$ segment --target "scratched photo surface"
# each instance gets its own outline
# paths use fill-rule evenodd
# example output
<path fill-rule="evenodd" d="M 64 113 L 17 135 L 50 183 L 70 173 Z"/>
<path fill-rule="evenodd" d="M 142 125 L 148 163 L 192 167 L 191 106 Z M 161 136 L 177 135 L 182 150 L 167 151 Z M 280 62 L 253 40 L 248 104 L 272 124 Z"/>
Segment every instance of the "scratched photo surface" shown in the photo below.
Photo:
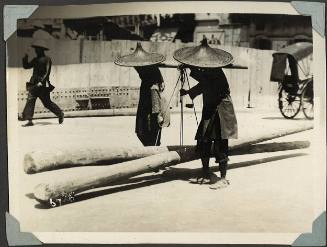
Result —
<path fill-rule="evenodd" d="M 11 110 L 16 113 L 17 141 L 15 156 L 17 163 L 8 165 L 16 167 L 10 183 L 11 199 L 22 231 L 45 232 L 183 232 L 214 233 L 292 233 L 311 232 L 316 197 L 313 146 L 314 135 L 313 92 L 313 35 L 311 18 L 297 15 L 217 13 L 153 14 L 64 18 L 18 19 L 17 31 L 8 41 L 7 81 L 15 88 L 17 105 Z M 206 141 L 210 153 L 211 140 L 215 140 L 209 165 L 210 177 L 203 176 L 203 154 Z M 220 63 L 225 63 L 223 69 L 206 68 Z M 202 91 L 191 94 L 192 89 L 200 83 Z M 227 165 L 227 174 L 224 180 L 223 164 Z M 188 94 L 180 97 L 180 89 Z"/>

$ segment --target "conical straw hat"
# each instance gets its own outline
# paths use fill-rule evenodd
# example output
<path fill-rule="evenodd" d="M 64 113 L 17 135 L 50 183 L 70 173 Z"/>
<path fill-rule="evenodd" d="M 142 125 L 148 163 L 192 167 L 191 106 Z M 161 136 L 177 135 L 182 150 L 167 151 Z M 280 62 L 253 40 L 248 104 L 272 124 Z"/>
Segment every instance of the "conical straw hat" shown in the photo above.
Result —
<path fill-rule="evenodd" d="M 165 56 L 158 53 L 150 53 L 145 51 L 142 47 L 140 42 L 137 42 L 137 45 L 135 51 L 131 54 L 120 57 L 121 56 L 117 57 L 114 63 L 121 66 L 129 66 L 134 67 L 141 66 L 145 66 L 157 64 L 162 62 L 165 60 Z"/>
<path fill-rule="evenodd" d="M 173 55 L 174 59 L 181 63 L 193 66 L 199 67 L 210 68 L 223 67 L 232 63 L 233 61 L 233 56 L 229 53 L 221 49 L 216 48 L 212 48 L 207 44 L 207 39 L 203 39 L 201 42 L 201 45 L 193 47 L 187 47 L 176 50 Z"/>
<path fill-rule="evenodd" d="M 44 39 L 37 39 L 33 41 L 31 45 L 32 47 L 36 47 L 43 48 L 45 50 L 49 50 L 49 47 Z"/>

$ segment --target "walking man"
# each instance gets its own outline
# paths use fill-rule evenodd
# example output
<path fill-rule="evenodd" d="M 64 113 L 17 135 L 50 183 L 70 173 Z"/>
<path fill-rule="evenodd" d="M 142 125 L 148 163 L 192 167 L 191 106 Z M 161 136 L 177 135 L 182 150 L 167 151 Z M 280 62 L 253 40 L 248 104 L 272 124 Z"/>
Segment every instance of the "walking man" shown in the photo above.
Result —
<path fill-rule="evenodd" d="M 230 94 L 229 84 L 221 67 L 228 65 L 232 62 L 232 55 L 220 49 L 214 49 L 208 46 L 206 38 L 197 49 L 185 51 L 185 50 L 180 53 L 175 53 L 175 59 L 183 63 L 180 69 L 184 69 L 187 66 L 191 71 L 190 76 L 199 82 L 198 84 L 189 90 L 181 89 L 180 96 L 188 95 L 193 99 L 202 93 L 203 99 L 202 117 L 195 138 L 197 141 L 197 149 L 200 153 L 202 164 L 202 174 L 196 178 L 195 182 L 207 182 L 211 183 L 211 188 L 216 189 L 228 186 L 230 182 L 226 179 L 228 156 L 228 139 L 233 138 L 237 138 L 237 122 Z M 219 163 L 220 178 L 217 182 L 216 176 L 209 170 L 209 162 L 212 149 L 217 163 Z M 193 56 L 188 56 L 184 60 L 183 55 L 184 52 L 188 54 L 193 54 Z M 197 52 L 201 52 L 201 58 L 192 60 L 192 58 L 199 58 Z"/>
<path fill-rule="evenodd" d="M 53 102 L 52 103 L 50 96 L 50 92 L 55 88 L 51 84 L 49 79 L 51 68 L 52 63 L 50 57 L 45 55 L 45 51 L 48 50 L 48 46 L 44 40 L 39 39 L 32 42 L 32 46 L 37 56 L 29 62 L 27 53 L 23 58 L 23 69 L 29 69 L 33 68 L 33 73 L 29 82 L 26 83 L 26 88 L 28 92 L 28 96 L 27 100 L 22 116 L 22 120 L 27 120 L 28 122 L 23 127 L 33 126 L 33 118 L 36 100 L 39 98 L 45 107 L 55 114 L 59 120 L 59 124 L 62 124 L 64 120 L 64 114 L 60 108 Z"/>

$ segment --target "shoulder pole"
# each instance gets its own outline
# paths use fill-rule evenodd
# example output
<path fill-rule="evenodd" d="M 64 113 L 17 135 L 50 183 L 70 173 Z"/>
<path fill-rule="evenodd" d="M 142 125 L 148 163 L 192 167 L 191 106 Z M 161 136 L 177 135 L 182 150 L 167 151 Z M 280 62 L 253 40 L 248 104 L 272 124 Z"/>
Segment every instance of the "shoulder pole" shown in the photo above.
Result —
<path fill-rule="evenodd" d="M 183 96 L 180 95 L 180 105 L 181 111 L 180 115 L 181 113 L 180 129 L 180 146 L 183 146 Z M 184 83 L 185 81 L 185 77 L 183 69 L 182 70 L 181 68 L 180 73 L 181 89 L 183 89 Z"/>

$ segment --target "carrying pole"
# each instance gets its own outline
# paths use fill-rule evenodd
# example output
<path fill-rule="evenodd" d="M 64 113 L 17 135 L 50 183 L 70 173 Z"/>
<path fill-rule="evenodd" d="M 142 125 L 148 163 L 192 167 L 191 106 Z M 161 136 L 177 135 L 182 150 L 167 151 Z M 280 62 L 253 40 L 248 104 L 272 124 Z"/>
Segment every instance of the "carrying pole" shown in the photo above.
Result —
<path fill-rule="evenodd" d="M 180 95 L 180 103 L 181 113 L 180 130 L 180 146 L 183 146 L 183 96 Z M 184 83 L 184 78 L 185 80 L 183 70 L 180 70 L 181 76 L 180 74 L 181 85 L 181 89 L 183 89 Z"/>

